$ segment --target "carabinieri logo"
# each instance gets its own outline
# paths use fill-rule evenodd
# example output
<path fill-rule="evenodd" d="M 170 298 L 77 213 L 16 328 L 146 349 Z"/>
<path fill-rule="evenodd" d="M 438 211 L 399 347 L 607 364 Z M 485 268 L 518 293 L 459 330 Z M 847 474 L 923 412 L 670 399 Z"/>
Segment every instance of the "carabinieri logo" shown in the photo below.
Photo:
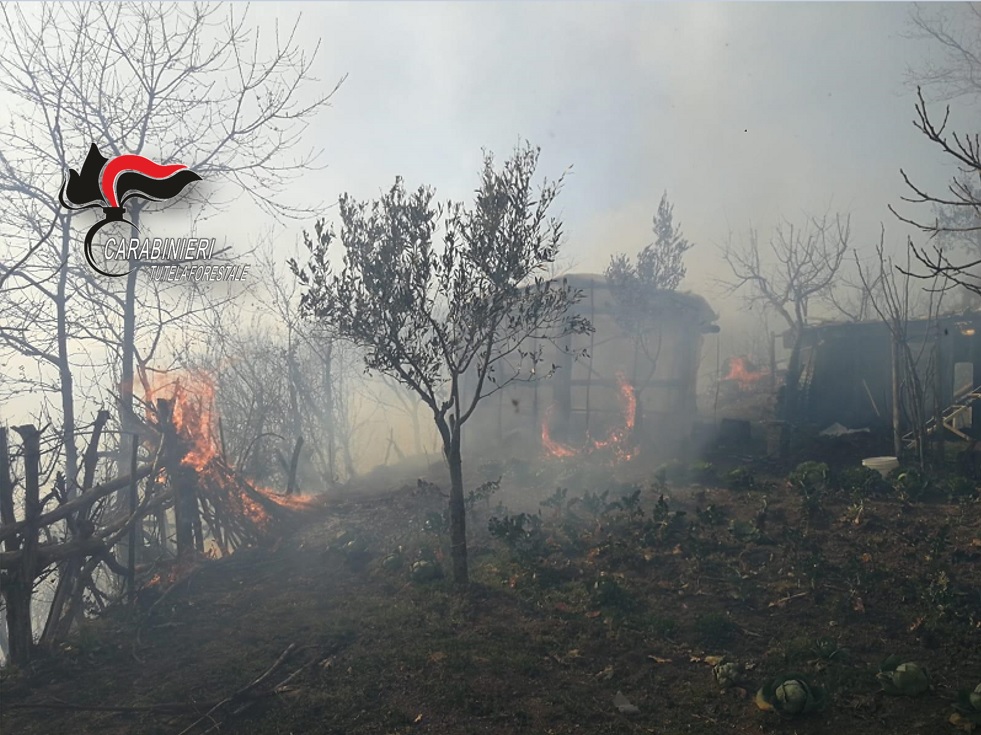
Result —
<path fill-rule="evenodd" d="M 112 222 L 132 223 L 124 219 L 124 203 L 130 199 L 139 197 L 152 201 L 164 201 L 177 197 L 190 182 L 200 181 L 201 177 L 183 164 L 161 165 L 140 155 L 121 155 L 107 160 L 101 153 L 93 142 L 80 172 L 71 168 L 59 194 L 60 204 L 67 209 L 76 210 L 101 207 L 107 218 L 98 222 L 87 232 L 84 243 L 84 254 L 89 266 L 102 275 L 115 277 L 124 276 L 128 273 L 114 273 L 103 270 L 96 264 L 92 256 L 92 243 L 94 235 L 103 227 Z"/>

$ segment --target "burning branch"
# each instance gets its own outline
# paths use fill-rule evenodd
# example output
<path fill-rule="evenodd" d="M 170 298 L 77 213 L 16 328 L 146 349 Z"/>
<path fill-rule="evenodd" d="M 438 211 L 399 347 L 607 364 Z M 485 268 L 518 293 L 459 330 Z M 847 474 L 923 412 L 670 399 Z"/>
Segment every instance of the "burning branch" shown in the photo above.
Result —
<path fill-rule="evenodd" d="M 210 377 L 202 373 L 186 373 L 178 377 L 166 376 L 163 384 L 145 386 L 148 417 L 169 448 L 164 454 L 163 464 L 173 500 L 178 558 L 185 557 L 192 552 L 205 553 L 205 540 L 211 540 L 217 553 L 227 555 L 236 548 L 255 544 L 268 534 L 274 520 L 286 520 L 291 510 L 311 508 L 311 500 L 302 496 L 278 496 L 270 491 L 254 487 L 226 461 L 218 436 L 219 420 L 214 405 L 215 387 Z"/>

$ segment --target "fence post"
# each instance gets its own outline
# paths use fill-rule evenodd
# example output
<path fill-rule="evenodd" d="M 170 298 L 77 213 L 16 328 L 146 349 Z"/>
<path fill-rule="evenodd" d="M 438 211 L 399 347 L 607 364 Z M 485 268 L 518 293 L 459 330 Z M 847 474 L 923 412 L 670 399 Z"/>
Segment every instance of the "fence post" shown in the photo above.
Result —
<path fill-rule="evenodd" d="M 134 602 L 136 593 L 135 582 L 135 571 L 137 543 L 141 540 L 137 530 L 142 526 L 142 521 L 133 518 L 136 511 L 138 498 L 137 487 L 138 482 L 137 475 L 138 452 L 140 436 L 134 433 L 133 435 L 130 468 L 130 481 L 128 510 L 131 520 L 131 525 L 129 533 L 129 540 L 126 587 L 130 602 Z"/>
<path fill-rule="evenodd" d="M 13 428 L 21 437 L 24 449 L 25 475 L 25 526 L 19 542 L 14 542 L 23 553 L 20 568 L 13 570 L 4 587 L 4 595 L 7 608 L 7 620 L 11 662 L 21 667 L 30 662 L 34 646 L 31 613 L 31 600 L 36 569 L 36 553 L 38 537 L 37 519 L 40 514 L 40 432 L 33 424 Z M 10 510 L 12 515 L 12 486 L 10 482 L 8 457 L 0 474 L 0 484 L 5 485 L 4 494 L 10 498 Z M 5 458 L 7 457 L 6 436 L 4 432 L 1 449 Z"/>

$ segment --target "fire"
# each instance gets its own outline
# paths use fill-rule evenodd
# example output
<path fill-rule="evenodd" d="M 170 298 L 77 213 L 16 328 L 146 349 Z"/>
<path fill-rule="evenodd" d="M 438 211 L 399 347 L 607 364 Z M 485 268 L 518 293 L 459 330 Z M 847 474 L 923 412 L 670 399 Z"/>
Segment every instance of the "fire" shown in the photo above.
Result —
<path fill-rule="evenodd" d="M 282 507 L 297 510 L 303 510 L 312 509 L 323 505 L 325 501 L 325 497 L 321 495 L 301 494 L 283 495 L 269 488 L 261 487 L 256 487 L 256 490 L 269 500 Z"/>
<path fill-rule="evenodd" d="M 604 439 L 591 439 L 588 435 L 586 444 L 578 449 L 566 444 L 551 439 L 549 424 L 555 407 L 551 406 L 546 411 L 541 430 L 542 445 L 548 455 L 558 458 L 566 458 L 601 450 L 611 450 L 617 459 L 628 460 L 633 458 L 629 444 L 636 420 L 637 401 L 635 391 L 622 373 L 618 373 L 616 377 L 623 421 L 622 425 L 612 428 Z"/>
<path fill-rule="evenodd" d="M 173 403 L 173 421 L 178 434 L 188 447 L 182 463 L 198 471 L 204 470 L 212 460 L 220 455 L 220 447 L 215 438 L 217 421 L 214 403 L 216 391 L 213 380 L 201 371 L 183 373 L 176 377 L 158 373 L 153 381 L 148 380 L 145 374 L 141 375 L 148 413 L 152 412 L 156 399 L 167 399 Z"/>
<path fill-rule="evenodd" d="M 174 492 L 190 493 L 193 501 L 198 528 L 195 534 L 197 551 L 226 556 L 239 547 L 256 543 L 266 536 L 275 519 L 291 512 L 312 509 L 319 499 L 315 496 L 282 496 L 267 488 L 257 488 L 241 476 L 227 461 L 219 439 L 218 416 L 215 404 L 216 388 L 211 376 L 202 372 L 183 372 L 179 374 L 156 374 L 151 381 L 145 371 L 140 374 L 146 408 L 147 421 L 170 437 L 176 434 L 177 449 L 166 450 L 163 468 Z M 170 402 L 170 415 L 160 411 L 160 399 Z"/>
<path fill-rule="evenodd" d="M 192 558 L 181 561 L 165 562 L 163 568 L 153 573 L 141 586 L 144 589 L 155 587 L 164 588 L 170 587 L 182 578 L 198 567 L 198 561 Z"/>
<path fill-rule="evenodd" d="M 570 446 L 557 442 L 551 439 L 549 426 L 552 414 L 554 413 L 554 406 L 551 406 L 546 410 L 541 429 L 541 436 L 543 447 L 548 455 L 558 458 L 564 458 L 574 456 L 579 452 Z"/>
<path fill-rule="evenodd" d="M 761 380 L 769 375 L 769 371 L 763 370 L 754 370 L 751 362 L 745 356 L 733 356 L 728 361 L 729 365 L 728 372 L 722 379 L 724 381 L 731 381 L 738 385 L 739 389 L 743 391 L 752 390 Z"/>

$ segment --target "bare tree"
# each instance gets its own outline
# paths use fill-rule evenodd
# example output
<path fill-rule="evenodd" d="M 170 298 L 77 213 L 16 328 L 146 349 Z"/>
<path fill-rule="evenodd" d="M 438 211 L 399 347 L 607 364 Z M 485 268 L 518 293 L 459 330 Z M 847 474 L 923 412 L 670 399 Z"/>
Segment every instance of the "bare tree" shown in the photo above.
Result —
<path fill-rule="evenodd" d="M 210 313 L 212 327 L 203 340 L 188 339 L 180 351 L 180 362 L 185 368 L 215 376 L 215 405 L 222 422 L 222 437 L 228 461 L 247 475 L 266 484 L 282 473 L 281 456 L 302 437 L 304 448 L 300 470 L 320 487 L 330 487 L 350 475 L 351 465 L 338 460 L 338 452 L 346 453 L 351 437 L 353 419 L 349 405 L 351 391 L 342 385 L 344 378 L 353 379 L 355 355 L 299 316 L 299 285 L 268 248 L 260 257 L 262 279 L 253 286 L 252 293 L 270 308 L 254 314 L 247 322 L 242 322 L 240 304 L 228 303 Z"/>
<path fill-rule="evenodd" d="M 947 131 L 950 110 L 947 108 L 943 121 L 938 125 L 931 119 L 921 90 L 916 105 L 917 119 L 914 124 L 922 133 L 958 165 L 961 175 L 953 177 L 944 194 L 933 194 L 916 185 L 903 169 L 901 174 L 910 192 L 902 201 L 913 204 L 929 204 L 947 209 L 947 217 L 943 220 L 936 216 L 931 220 L 902 215 L 890 204 L 890 209 L 897 218 L 927 234 L 933 243 L 930 247 L 918 246 L 910 239 L 908 245 L 918 265 L 918 273 L 910 273 L 913 277 L 933 280 L 939 276 L 942 280 L 940 287 L 946 289 L 960 287 L 981 296 L 981 258 L 965 262 L 954 263 L 940 238 L 944 234 L 955 233 L 976 235 L 981 232 L 981 138 L 978 133 L 961 134 Z"/>
<path fill-rule="evenodd" d="M 850 234 L 850 217 L 826 214 L 820 217 L 810 217 L 802 228 L 786 221 L 776 228 L 767 248 L 762 247 L 757 230 L 751 230 L 746 241 L 735 244 L 731 235 L 721 254 L 734 275 L 725 284 L 731 293 L 743 291 L 746 304 L 773 311 L 784 321 L 792 335 L 793 345 L 779 411 L 783 419 L 788 419 L 796 406 L 800 375 L 800 349 L 802 332 L 809 322 L 811 305 L 816 301 L 827 297 L 847 251 Z"/>
<path fill-rule="evenodd" d="M 311 256 L 306 268 L 291 265 L 307 289 L 303 296 L 304 312 L 365 350 L 365 366 L 410 387 L 431 411 L 448 461 L 451 483 L 449 502 L 451 547 L 454 581 L 468 583 L 462 444 L 462 430 L 482 399 L 517 381 L 535 379 L 534 367 L 542 360 L 541 340 L 590 329 L 587 321 L 566 312 L 582 294 L 541 275 L 556 258 L 561 240 L 561 224 L 547 215 L 562 182 L 545 183 L 536 194 L 532 186 L 539 150 L 528 147 L 521 149 L 498 170 L 488 154 L 473 207 L 449 203 L 445 211 L 434 203 L 434 192 L 424 187 L 408 193 L 400 178 L 378 201 L 361 203 L 345 195 L 340 198 L 341 231 L 339 237 L 322 221 L 317 222 L 315 238 L 306 237 Z M 338 238 L 345 250 L 341 272 L 332 272 L 327 248 Z M 441 224 L 445 227 L 442 248 L 434 242 Z"/>
<path fill-rule="evenodd" d="M 283 196 L 286 183 L 316 163 L 315 151 L 288 161 L 312 115 L 328 103 L 331 92 L 301 99 L 312 80 L 310 71 L 315 49 L 308 56 L 295 42 L 296 23 L 282 39 L 277 31 L 269 44 L 247 22 L 247 13 L 225 6 L 123 3 L 114 5 L 42 6 L 35 10 L 16 5 L 2 8 L 4 27 L 0 34 L 0 88 L 19 102 L 4 119 L 5 146 L 0 162 L 5 190 L 15 195 L 14 206 L 4 208 L 4 223 L 26 246 L 24 252 L 13 252 L 14 269 L 3 269 L 7 295 L 23 318 L 19 329 L 2 330 L 6 345 L 32 358 L 54 361 L 59 371 L 67 447 L 72 424 L 71 375 L 64 344 L 74 337 L 66 303 L 79 288 L 72 277 L 86 272 L 72 268 L 75 233 L 85 216 L 62 210 L 54 185 L 96 141 L 113 155 L 127 153 L 186 163 L 213 186 L 187 196 L 200 216 L 222 209 L 233 200 L 235 188 L 248 194 L 257 207 L 275 217 L 307 215 L 318 202 L 295 204 Z M 113 283 L 101 289 L 119 303 L 119 409 L 124 423 L 131 412 L 139 327 L 137 279 L 141 268 L 132 267 L 121 293 Z M 57 351 L 35 349 L 30 338 L 34 318 L 49 313 L 42 300 L 53 305 L 52 327 L 37 325 L 44 334 L 57 335 Z M 151 207 L 135 206 L 130 213 L 134 223 Z M 48 258 L 36 260 L 49 241 L 54 245 Z"/>
<path fill-rule="evenodd" d="M 802 229 L 787 221 L 777 226 L 769 242 L 768 254 L 761 246 L 758 232 L 751 229 L 748 239 L 742 244 L 734 244 L 731 235 L 722 253 L 734 276 L 726 284 L 731 292 L 747 289 L 744 298 L 749 305 L 770 309 L 780 316 L 792 332 L 799 333 L 808 322 L 811 303 L 826 295 L 838 272 L 847 249 L 850 233 L 850 218 L 837 215 L 832 222 L 828 214 L 818 218 L 811 217 Z"/>
<path fill-rule="evenodd" d="M 981 99 L 981 8 L 981 3 L 973 2 L 956 3 L 916 3 L 911 8 L 909 18 L 911 29 L 909 37 L 930 42 L 931 46 L 940 52 L 940 59 L 936 62 L 927 62 L 923 67 L 908 70 L 907 76 L 910 84 L 916 87 L 925 87 L 935 92 L 936 99 L 950 101 L 959 98 Z"/>
<path fill-rule="evenodd" d="M 116 402 L 125 433 L 140 428 L 133 413 L 133 389 L 139 369 L 162 352 L 162 335 L 179 320 L 183 329 L 203 305 L 192 289 L 147 290 L 137 286 L 142 270 L 135 261 L 125 279 L 100 280 L 78 259 L 78 230 L 91 224 L 88 215 L 62 209 L 57 184 L 95 142 L 111 156 L 136 153 L 159 162 L 178 161 L 191 167 L 210 185 L 184 198 L 199 218 L 223 209 L 243 190 L 258 209 L 276 217 L 304 215 L 319 203 L 295 204 L 284 196 L 287 183 L 316 164 L 316 151 L 290 160 L 311 117 L 327 104 L 332 90 L 306 96 L 306 90 L 317 83 L 310 74 L 313 57 L 295 43 L 296 26 L 267 42 L 247 20 L 247 10 L 215 5 L 121 3 L 113 5 L 3 6 L 0 34 L 0 88 L 13 102 L 0 115 L 5 141 L 0 157 L 0 188 L 8 202 L 0 217 L 7 253 L 0 268 L 0 349 L 34 367 L 17 386 L 30 385 L 60 395 L 61 434 L 68 494 L 78 492 L 77 408 L 80 372 L 93 382 L 108 377 L 92 371 L 104 349 L 118 388 Z M 154 205 L 131 205 L 130 216 L 135 225 Z M 120 442 L 119 463 L 123 468 L 130 453 L 126 440 Z"/>
<path fill-rule="evenodd" d="M 864 265 L 855 253 L 856 267 L 869 301 L 877 314 L 889 330 L 892 342 L 892 362 L 893 446 L 895 455 L 900 456 L 905 449 L 903 427 L 910 427 L 910 434 L 915 445 L 921 467 L 925 460 L 925 448 L 930 410 L 928 404 L 929 388 L 939 368 L 938 356 L 928 339 L 921 339 L 918 344 L 911 339 L 909 327 L 910 320 L 919 317 L 932 323 L 940 313 L 944 294 L 943 289 L 929 289 L 922 295 L 913 292 L 909 270 L 911 254 L 908 250 L 906 268 L 899 268 L 891 257 L 884 255 L 884 231 L 875 249 L 876 254 L 875 265 Z M 927 296 L 924 304 L 918 295 Z"/>

